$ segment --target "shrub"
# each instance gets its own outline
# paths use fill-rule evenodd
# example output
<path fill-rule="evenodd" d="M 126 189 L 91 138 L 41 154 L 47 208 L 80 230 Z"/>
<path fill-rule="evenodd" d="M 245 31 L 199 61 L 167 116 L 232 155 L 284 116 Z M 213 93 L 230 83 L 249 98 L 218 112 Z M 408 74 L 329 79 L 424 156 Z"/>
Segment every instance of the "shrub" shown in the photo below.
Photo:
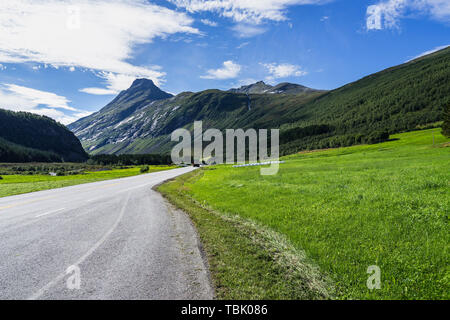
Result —
<path fill-rule="evenodd" d="M 371 144 L 380 143 L 388 140 L 389 138 L 389 133 L 385 131 L 377 131 L 370 133 L 366 140 L 366 143 Z"/>
<path fill-rule="evenodd" d="M 149 166 L 143 166 L 142 168 L 141 166 L 140 172 L 143 173 L 149 172 Z"/>

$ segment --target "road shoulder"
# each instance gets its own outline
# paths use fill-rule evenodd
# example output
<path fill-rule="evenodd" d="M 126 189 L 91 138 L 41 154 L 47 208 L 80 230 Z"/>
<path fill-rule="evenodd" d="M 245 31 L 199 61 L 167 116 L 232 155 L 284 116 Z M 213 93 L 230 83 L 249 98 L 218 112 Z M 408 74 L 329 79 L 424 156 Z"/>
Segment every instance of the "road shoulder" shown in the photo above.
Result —
<path fill-rule="evenodd" d="M 172 220 L 173 228 L 178 246 L 182 254 L 182 264 L 188 266 L 183 270 L 185 278 L 188 278 L 191 285 L 188 289 L 190 292 L 190 296 L 194 299 L 208 300 L 215 299 L 215 292 L 212 283 L 208 261 L 196 229 L 192 222 L 186 213 L 174 206 L 165 199 L 165 203 Z"/>

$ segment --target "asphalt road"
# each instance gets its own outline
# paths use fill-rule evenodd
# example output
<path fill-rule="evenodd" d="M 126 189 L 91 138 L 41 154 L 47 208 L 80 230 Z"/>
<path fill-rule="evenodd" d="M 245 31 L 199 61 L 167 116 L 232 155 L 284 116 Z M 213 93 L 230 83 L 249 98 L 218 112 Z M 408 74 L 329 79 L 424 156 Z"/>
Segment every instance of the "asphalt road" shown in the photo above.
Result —
<path fill-rule="evenodd" d="M 213 292 L 194 228 L 187 217 L 183 213 L 173 209 L 165 201 L 152 187 L 161 182 L 192 170 L 192 168 L 183 168 L 132 177 L 87 184 L 8 197 L 0 199 L 0 299 L 213 299 Z"/>

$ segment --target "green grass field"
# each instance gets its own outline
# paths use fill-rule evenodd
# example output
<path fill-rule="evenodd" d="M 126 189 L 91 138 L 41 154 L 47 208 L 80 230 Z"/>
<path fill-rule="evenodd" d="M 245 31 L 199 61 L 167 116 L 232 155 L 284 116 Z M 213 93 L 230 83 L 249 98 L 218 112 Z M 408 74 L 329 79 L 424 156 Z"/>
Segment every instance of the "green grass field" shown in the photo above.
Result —
<path fill-rule="evenodd" d="M 345 299 L 449 299 L 450 285 L 449 253 L 450 175 L 450 142 L 440 134 L 440 128 L 392 135 L 393 141 L 374 145 L 366 145 L 286 156 L 278 174 L 273 176 L 260 176 L 258 167 L 233 168 L 229 166 L 206 167 L 200 174 L 193 174 L 161 187 L 161 191 L 176 204 L 189 212 L 197 226 L 206 250 L 220 298 L 236 297 L 236 291 L 242 292 L 240 298 L 253 298 L 251 286 L 264 285 L 273 286 L 269 279 L 281 276 L 264 269 L 260 274 L 250 265 L 244 265 L 246 259 L 262 264 L 257 251 L 244 252 L 241 241 L 250 241 L 248 236 L 242 234 L 237 238 L 236 223 L 226 222 L 227 217 L 237 216 L 281 235 L 297 250 L 305 252 L 312 265 L 317 265 L 322 275 L 332 280 L 336 298 Z M 369 290 L 365 284 L 368 278 L 367 267 L 377 265 L 381 270 L 381 289 Z M 256 297 L 273 298 L 298 298 L 300 294 L 282 289 L 278 292 L 265 286 Z M 218 219 L 216 215 L 196 212 L 192 203 L 222 215 L 220 230 L 211 226 L 205 227 L 209 219 Z M 225 237 L 230 236 L 226 245 L 218 246 L 212 242 L 213 232 L 219 232 Z M 247 267 L 249 280 L 238 282 L 233 274 L 245 274 Z M 237 256 L 234 260 L 221 251 L 234 249 Z M 262 254 L 267 264 L 271 264 L 274 259 Z M 235 264 L 221 269 L 220 264 Z M 186 205 L 186 199 L 191 199 L 191 205 Z"/>
<path fill-rule="evenodd" d="M 140 174 L 140 167 L 131 167 L 133 168 L 121 169 L 117 169 L 93 172 L 86 172 L 82 174 L 63 176 L 35 175 L 3 175 L 0 181 L 0 197 L 8 196 L 43 190 L 58 188 L 80 184 L 119 178 L 132 176 Z M 171 166 L 149 166 L 149 172 L 153 172 L 171 169 L 175 167 Z"/>

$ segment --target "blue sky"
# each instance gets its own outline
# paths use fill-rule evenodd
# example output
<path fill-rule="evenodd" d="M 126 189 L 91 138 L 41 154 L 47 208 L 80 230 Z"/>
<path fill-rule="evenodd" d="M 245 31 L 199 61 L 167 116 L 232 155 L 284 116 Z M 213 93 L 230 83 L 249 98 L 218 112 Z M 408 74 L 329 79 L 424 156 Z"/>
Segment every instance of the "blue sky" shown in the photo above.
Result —
<path fill-rule="evenodd" d="M 269 83 L 292 82 L 320 89 L 332 89 L 388 67 L 399 64 L 427 52 L 450 45 L 450 0 L 209 0 L 205 1 L 193 0 L 108 0 L 89 1 L 83 0 L 64 1 L 58 0 L 18 0 L 0 3 L 0 108 L 28 111 L 47 115 L 66 124 L 98 110 L 112 100 L 117 93 L 127 88 L 135 78 L 145 77 L 154 80 L 162 89 L 175 94 L 184 91 L 198 91 L 211 88 L 227 89 L 263 80 Z"/>

